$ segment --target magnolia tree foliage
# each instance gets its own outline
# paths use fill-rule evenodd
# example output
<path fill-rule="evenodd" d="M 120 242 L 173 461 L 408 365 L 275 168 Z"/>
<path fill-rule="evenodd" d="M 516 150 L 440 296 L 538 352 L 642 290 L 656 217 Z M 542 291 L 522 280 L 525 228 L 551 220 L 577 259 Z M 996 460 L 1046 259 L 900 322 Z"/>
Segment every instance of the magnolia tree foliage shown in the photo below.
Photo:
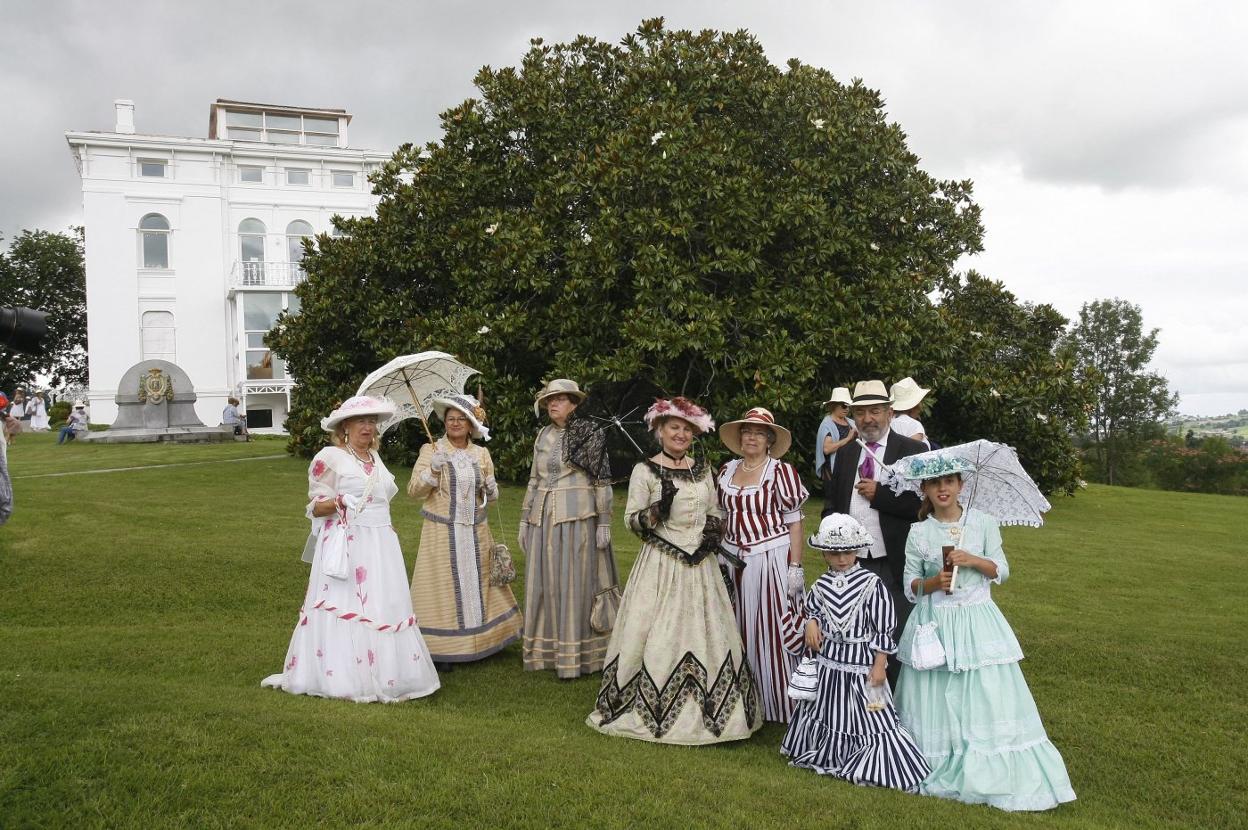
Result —
<path fill-rule="evenodd" d="M 940 376 L 942 404 L 970 411 L 992 382 L 943 383 L 962 368 L 980 375 L 990 369 L 964 360 L 946 332 L 963 330 L 931 298 L 964 292 L 952 266 L 961 255 L 980 250 L 982 228 L 969 181 L 938 181 L 920 169 L 900 127 L 887 120 L 880 93 L 794 60 L 777 68 L 749 33 L 667 31 L 656 19 L 615 45 L 584 37 L 554 46 L 535 40 L 518 68 L 482 69 L 475 79 L 479 94 L 442 114 L 443 140 L 420 147 L 405 144 L 373 179 L 381 200 L 375 217 L 346 221 L 340 238 L 321 237 L 307 258 L 301 315 L 286 319 L 270 341 L 298 378 L 289 425 L 294 449 L 310 452 L 324 441 L 316 422 L 370 371 L 395 355 L 434 348 L 453 353 L 482 372 L 494 439 L 489 446 L 504 476 L 527 475 L 533 433 L 532 398 L 544 379 L 565 375 L 592 389 L 598 408 L 621 411 L 648 404 L 656 393 L 691 395 L 724 421 L 755 405 L 768 406 L 794 431 L 798 453 L 809 456 L 821 402 L 833 387 L 865 377 Z M 973 421 L 1001 439 L 1068 444 L 1060 430 L 1034 421 L 1002 435 L 990 414 Z"/>
<path fill-rule="evenodd" d="M 11 394 L 16 386 L 32 387 L 36 375 L 48 376 L 54 388 L 67 383 L 85 383 L 87 375 L 85 273 L 82 227 L 67 233 L 23 230 L 9 245 L 7 252 L 0 252 L 0 305 L 28 307 L 48 312 L 48 332 L 42 341 L 43 353 L 39 355 L 20 354 L 0 344 L 0 389 Z"/>

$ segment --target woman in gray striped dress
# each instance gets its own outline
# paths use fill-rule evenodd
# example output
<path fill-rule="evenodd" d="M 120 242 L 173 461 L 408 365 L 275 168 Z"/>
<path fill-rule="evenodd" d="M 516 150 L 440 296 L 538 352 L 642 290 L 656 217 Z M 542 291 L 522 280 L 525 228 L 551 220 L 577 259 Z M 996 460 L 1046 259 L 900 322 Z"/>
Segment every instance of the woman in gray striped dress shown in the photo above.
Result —
<path fill-rule="evenodd" d="M 830 569 L 809 588 L 798 617 L 790 619 L 787 645 L 796 652 L 804 647 L 816 653 L 818 680 L 815 699 L 799 703 L 780 748 L 791 764 L 855 783 L 914 791 L 931 770 L 911 735 L 902 727 L 888 694 L 885 673 L 887 656 L 897 648 L 891 634 L 896 622 L 890 595 L 879 577 L 857 564 L 856 552 L 870 545 L 870 536 L 858 521 L 845 514 L 832 514 L 824 518 L 817 533 L 808 538 L 809 546 L 823 552 Z"/>

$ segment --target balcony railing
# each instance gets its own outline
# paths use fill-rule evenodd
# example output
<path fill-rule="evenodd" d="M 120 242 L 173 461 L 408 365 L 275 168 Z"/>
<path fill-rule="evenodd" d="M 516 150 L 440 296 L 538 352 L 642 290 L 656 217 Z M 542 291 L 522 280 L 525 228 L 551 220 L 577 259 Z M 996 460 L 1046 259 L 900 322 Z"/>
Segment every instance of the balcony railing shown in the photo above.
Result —
<path fill-rule="evenodd" d="M 302 282 L 306 275 L 300 263 L 292 262 L 249 261 L 235 261 L 230 276 L 231 287 L 292 287 Z"/>

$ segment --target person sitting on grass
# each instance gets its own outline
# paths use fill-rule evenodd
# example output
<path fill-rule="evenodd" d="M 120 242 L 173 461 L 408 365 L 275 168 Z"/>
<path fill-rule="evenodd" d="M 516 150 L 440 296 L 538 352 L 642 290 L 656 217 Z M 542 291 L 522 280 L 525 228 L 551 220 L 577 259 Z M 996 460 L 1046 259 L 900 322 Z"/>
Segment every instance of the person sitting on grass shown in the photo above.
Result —
<path fill-rule="evenodd" d="M 791 765 L 842 778 L 854 784 L 894 788 L 914 793 L 931 769 L 913 738 L 902 726 L 889 697 L 886 676 L 887 655 L 895 651 L 895 614 L 889 591 L 880 577 L 859 565 L 858 552 L 872 545 L 872 536 L 856 519 L 844 514 L 832 514 L 822 519 L 818 532 L 808 538 L 807 545 L 821 552 L 829 568 L 810 588 L 795 614 L 786 614 L 786 649 L 800 654 L 803 646 L 817 656 L 815 699 L 799 702 L 781 746 L 781 753 L 789 757 Z"/>
<path fill-rule="evenodd" d="M 85 411 L 85 406 L 82 401 L 75 401 L 73 409 L 67 418 L 64 426 L 60 427 L 57 444 L 61 444 L 68 440 L 73 441 L 87 431 L 88 425 L 88 417 Z"/>

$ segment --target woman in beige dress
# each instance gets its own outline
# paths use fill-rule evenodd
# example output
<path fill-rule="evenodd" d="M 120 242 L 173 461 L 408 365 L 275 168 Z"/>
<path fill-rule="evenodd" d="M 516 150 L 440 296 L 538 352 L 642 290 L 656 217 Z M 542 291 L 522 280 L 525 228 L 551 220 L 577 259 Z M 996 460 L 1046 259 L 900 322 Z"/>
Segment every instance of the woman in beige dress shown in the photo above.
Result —
<path fill-rule="evenodd" d="M 551 422 L 539 432 L 535 442 L 531 474 L 522 509 L 519 540 L 526 562 L 526 592 L 523 656 L 525 670 L 554 670 L 560 679 L 570 679 L 602 669 L 610 632 L 601 613 L 591 619 L 595 602 L 611 602 L 617 595 L 606 596 L 618 582 L 610 537 L 612 492 L 609 481 L 592 482 L 586 472 L 564 460 L 565 429 L 579 404 L 586 397 L 574 380 L 552 379 L 537 395 L 534 412 L 546 411 Z"/>
<path fill-rule="evenodd" d="M 644 540 L 629 577 L 607 653 L 601 689 L 587 724 L 606 734 L 656 742 L 696 745 L 748 738 L 762 723 L 762 709 L 716 556 L 720 518 L 714 481 L 708 466 L 687 454 L 695 436 L 715 428 L 708 412 L 683 398 L 657 401 L 644 418 L 660 443 L 661 452 L 634 467 L 625 514 L 629 527 Z"/>
<path fill-rule="evenodd" d="M 482 408 L 472 396 L 449 394 L 434 401 L 433 408 L 445 425 L 444 437 L 422 447 L 408 486 L 408 496 L 424 501 L 421 541 L 411 580 L 412 605 L 432 657 L 443 669 L 453 663 L 475 661 L 495 653 L 521 637 L 522 620 L 511 586 L 492 586 L 489 581 L 490 563 L 494 541 L 487 522 L 487 503 L 497 499 L 498 491 L 492 460 L 487 449 L 471 442 L 472 436 L 488 440 Z"/>

